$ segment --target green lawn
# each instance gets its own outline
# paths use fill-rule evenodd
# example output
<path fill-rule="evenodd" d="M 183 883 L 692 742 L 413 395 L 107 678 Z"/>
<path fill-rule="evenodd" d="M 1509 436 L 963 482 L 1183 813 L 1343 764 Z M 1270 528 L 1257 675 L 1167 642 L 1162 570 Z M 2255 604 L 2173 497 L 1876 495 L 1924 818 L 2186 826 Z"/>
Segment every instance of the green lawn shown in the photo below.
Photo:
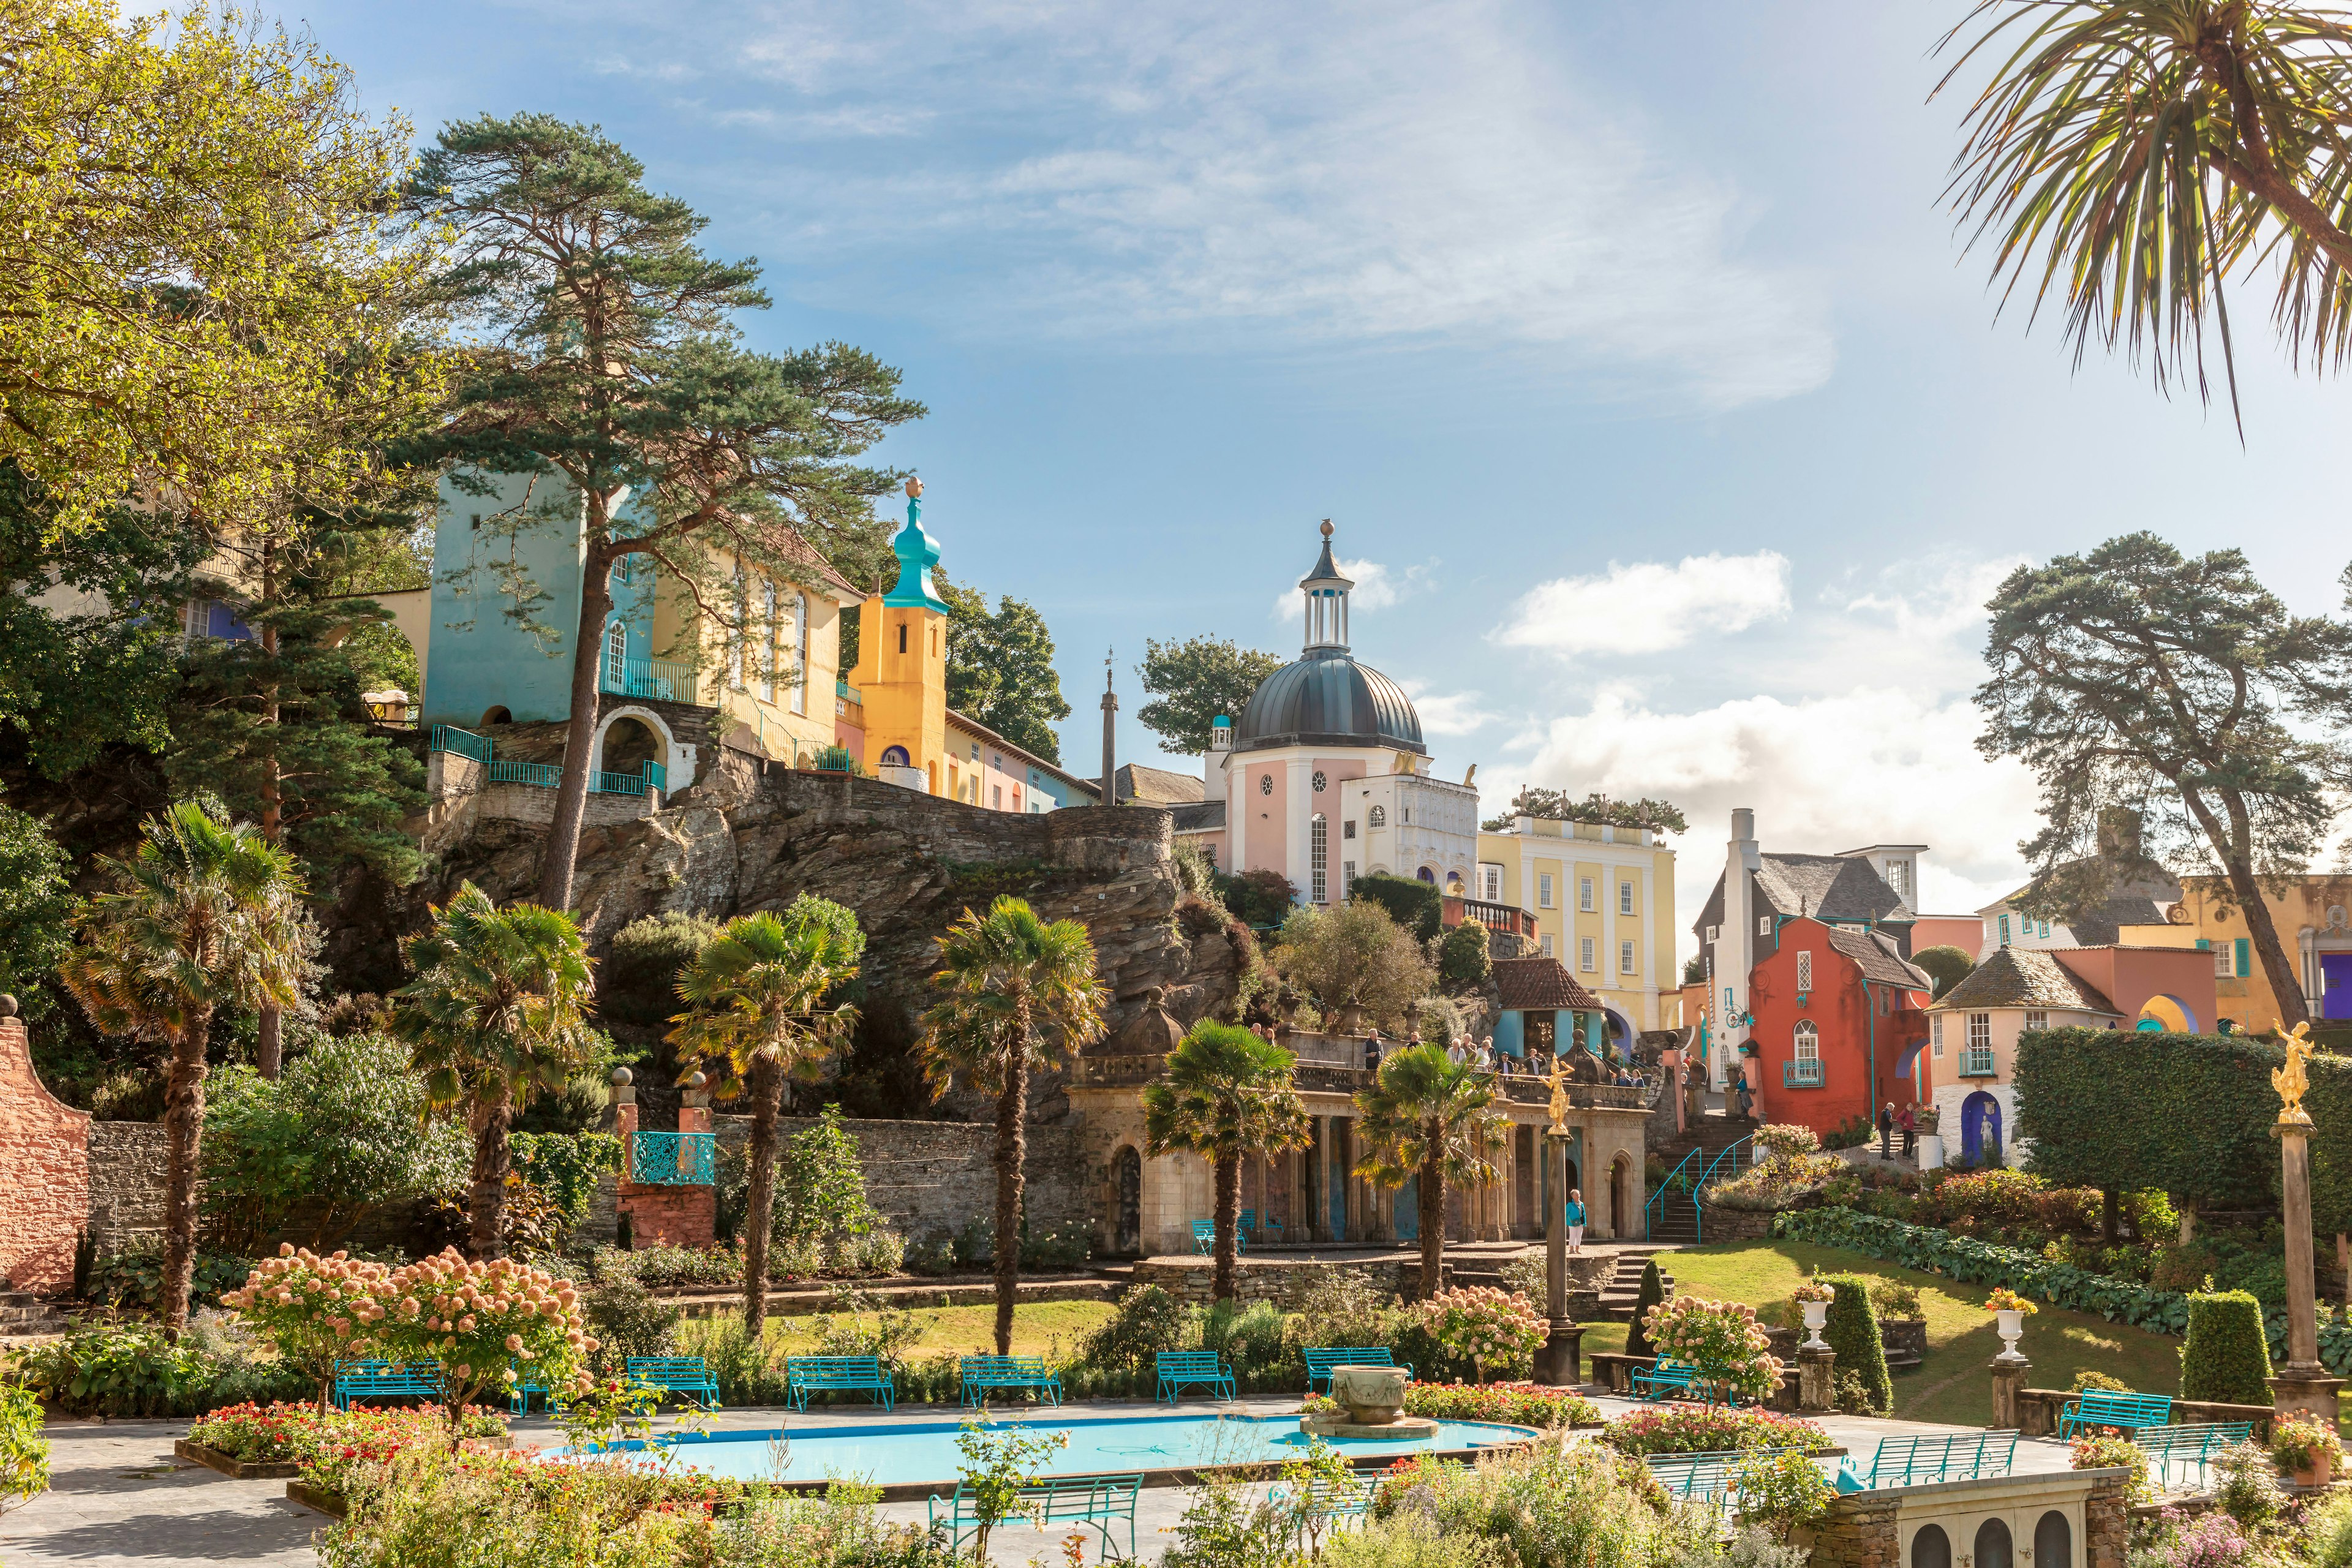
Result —
<path fill-rule="evenodd" d="M 1754 1242 L 1701 1247 L 1661 1256 L 1661 1266 L 1676 1279 L 1676 1290 L 1764 1307 L 1783 1302 L 1805 1272 L 1814 1269 L 1897 1279 L 1918 1289 L 1927 1326 L 1928 1352 L 1921 1366 L 1895 1374 L 1895 1414 L 1903 1417 L 1981 1426 L 1990 1420 L 1990 1382 L 1987 1364 L 2001 1347 L 1990 1315 L 1980 1305 L 1990 1291 L 1830 1247 L 1793 1242 Z M 2028 1382 L 2035 1387 L 2068 1387 L 2078 1370 L 2099 1370 L 2141 1391 L 2171 1394 L 2179 1389 L 2179 1341 L 2047 1306 L 2028 1320 L 2020 1348 L 2033 1364 Z M 1605 1321 L 1589 1326 L 1582 1341 L 1587 1352 L 1622 1352 L 1627 1325 Z"/>
<path fill-rule="evenodd" d="M 1085 1335 L 1112 1316 L 1114 1308 L 1103 1302 L 1064 1301 L 1019 1304 L 1015 1310 L 1012 1353 L 1045 1355 L 1057 1361 L 1075 1356 Z M 918 1309 L 913 1315 L 924 1326 L 915 1346 L 918 1356 L 993 1352 L 995 1310 L 992 1304 Z M 813 1333 L 813 1317 L 769 1317 L 766 1334 L 771 1344 L 790 1354 Z"/>

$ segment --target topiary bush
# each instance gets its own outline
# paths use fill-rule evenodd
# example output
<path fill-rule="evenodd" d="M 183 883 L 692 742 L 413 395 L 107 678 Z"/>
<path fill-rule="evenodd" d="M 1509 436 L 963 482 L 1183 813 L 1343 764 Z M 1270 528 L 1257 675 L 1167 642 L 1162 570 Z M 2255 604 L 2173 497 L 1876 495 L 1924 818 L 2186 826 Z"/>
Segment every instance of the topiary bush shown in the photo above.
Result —
<path fill-rule="evenodd" d="M 717 922 L 699 916 L 672 911 L 641 918 L 622 928 L 614 937 L 609 955 L 597 973 L 598 1006 L 604 1016 L 644 1026 L 664 1024 L 682 1006 L 674 991 L 677 973 L 718 931 Z"/>
<path fill-rule="evenodd" d="M 1870 1414 L 1884 1415 L 1891 1412 L 1893 1392 L 1876 1312 L 1871 1298 L 1870 1280 L 1859 1275 L 1822 1276 L 1819 1282 L 1830 1285 L 1836 1293 L 1829 1307 L 1823 1336 L 1835 1352 L 1838 1372 L 1853 1373 L 1860 1380 Z"/>
<path fill-rule="evenodd" d="M 2267 1405 L 2273 1397 L 2268 1384 L 2271 1370 L 2262 1308 L 2253 1294 L 2242 1290 L 2189 1294 L 2188 1336 L 2183 1348 L 2180 1398 L 2192 1401 Z"/>
<path fill-rule="evenodd" d="M 1662 1303 L 1665 1299 L 1663 1276 L 1654 1258 L 1645 1262 L 1640 1281 L 1625 1346 L 1625 1353 L 1633 1356 L 1648 1356 L 1655 1353 L 1646 1332 L 1646 1319 L 1651 1309 Z"/>
<path fill-rule="evenodd" d="M 1487 928 L 1475 920 L 1465 920 L 1447 933 L 1440 949 L 1438 963 L 1440 982 L 1452 991 L 1465 991 L 1482 984 L 1493 972 Z"/>

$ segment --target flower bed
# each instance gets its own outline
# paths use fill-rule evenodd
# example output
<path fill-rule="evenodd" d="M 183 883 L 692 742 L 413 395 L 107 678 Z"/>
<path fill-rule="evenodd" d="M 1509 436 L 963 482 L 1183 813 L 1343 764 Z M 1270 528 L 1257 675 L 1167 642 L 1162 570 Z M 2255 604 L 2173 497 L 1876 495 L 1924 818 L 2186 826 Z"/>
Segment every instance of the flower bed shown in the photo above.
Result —
<path fill-rule="evenodd" d="M 1771 1447 L 1800 1447 L 1815 1451 L 1833 1447 L 1824 1429 L 1811 1421 L 1755 1408 L 1719 1406 L 1690 1406 L 1670 1409 L 1635 1411 L 1608 1425 L 1601 1440 L 1627 1455 L 1640 1456 Z"/>
<path fill-rule="evenodd" d="M 1581 1396 L 1564 1390 L 1529 1383 L 1475 1384 L 1413 1382 L 1407 1385 L 1403 1408 L 1406 1415 L 1433 1419 L 1496 1422 L 1549 1429 L 1601 1424 L 1599 1408 Z M 1309 1395 L 1302 1406 L 1302 1414 L 1338 1414 L 1338 1402 L 1322 1395 Z"/>
<path fill-rule="evenodd" d="M 306 1470 L 354 1459 L 362 1447 L 382 1457 L 414 1444 L 447 1444 L 448 1430 L 437 1407 L 386 1408 L 358 1406 L 348 1412 L 330 1410 L 322 1414 L 310 1405 L 278 1404 L 264 1406 L 247 1404 L 215 1411 L 192 1424 L 186 1442 L 243 1466 L 295 1466 Z M 495 1413 L 468 1406 L 457 1426 L 459 1436 L 471 1439 L 504 1439 L 507 1426 Z"/>

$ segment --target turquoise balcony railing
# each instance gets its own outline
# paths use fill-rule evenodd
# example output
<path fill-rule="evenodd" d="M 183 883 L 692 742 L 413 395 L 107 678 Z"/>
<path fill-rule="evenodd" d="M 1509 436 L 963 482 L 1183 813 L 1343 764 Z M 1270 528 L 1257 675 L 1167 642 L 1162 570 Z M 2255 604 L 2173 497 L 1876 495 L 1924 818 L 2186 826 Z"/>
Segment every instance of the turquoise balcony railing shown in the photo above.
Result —
<path fill-rule="evenodd" d="M 486 766 L 488 783 L 550 788 L 560 787 L 562 773 L 562 765 L 494 758 L 490 740 L 453 726 L 435 725 L 431 732 L 431 750 L 465 756 Z M 646 761 L 638 773 L 598 770 L 591 774 L 590 793 L 637 795 L 667 791 L 666 768 L 657 762 Z"/>
<path fill-rule="evenodd" d="M 696 670 L 692 665 L 679 661 L 646 658 L 614 658 L 607 655 L 600 670 L 599 689 L 612 695 L 692 703 L 695 700 Z"/>
<path fill-rule="evenodd" d="M 1959 1076 L 1966 1078 L 1992 1077 L 1997 1075 L 1993 1052 L 1990 1049 L 1968 1048 L 1961 1053 Z"/>
<path fill-rule="evenodd" d="M 1794 1059 L 1784 1064 L 1784 1088 L 1822 1088 L 1825 1082 L 1824 1065 L 1820 1058 Z"/>
<path fill-rule="evenodd" d="M 487 738 L 454 726 L 437 723 L 431 730 L 430 746 L 432 751 L 465 756 L 485 764 L 490 763 L 492 752 L 492 742 Z"/>
<path fill-rule="evenodd" d="M 836 697 L 844 701 L 863 704 L 862 690 L 852 686 L 845 679 L 836 679 Z"/>
<path fill-rule="evenodd" d="M 630 1136 L 629 1180 L 641 1184 L 710 1185 L 714 1183 L 715 1163 L 714 1134 L 708 1132 L 671 1133 L 638 1131 Z"/>

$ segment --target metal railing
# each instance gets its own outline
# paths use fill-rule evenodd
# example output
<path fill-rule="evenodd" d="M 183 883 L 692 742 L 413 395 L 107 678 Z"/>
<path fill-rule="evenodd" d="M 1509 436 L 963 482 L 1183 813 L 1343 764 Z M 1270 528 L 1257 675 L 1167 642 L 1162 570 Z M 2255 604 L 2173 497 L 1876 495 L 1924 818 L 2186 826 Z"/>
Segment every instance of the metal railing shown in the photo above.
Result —
<path fill-rule="evenodd" d="M 1997 1076 L 1993 1051 L 1989 1048 L 1965 1048 L 1960 1055 L 1959 1076 L 1966 1078 Z"/>
<path fill-rule="evenodd" d="M 1824 1083 L 1824 1063 L 1819 1058 L 1799 1058 L 1783 1063 L 1784 1088 L 1822 1088 Z"/>
<path fill-rule="evenodd" d="M 681 661 L 646 658 L 625 658 L 616 659 L 607 656 L 599 671 L 599 689 L 604 692 L 627 697 L 693 703 L 698 675 L 693 665 Z"/>
<path fill-rule="evenodd" d="M 562 774 L 562 765 L 495 758 L 492 741 L 451 725 L 434 725 L 431 734 L 430 750 L 464 756 L 485 766 L 488 783 L 551 788 L 560 787 Z M 667 790 L 666 769 L 662 763 L 648 760 L 639 774 L 601 770 L 591 773 L 590 792 L 642 796 Z"/>
<path fill-rule="evenodd" d="M 485 764 L 491 761 L 493 744 L 489 739 L 451 725 L 436 724 L 431 728 L 430 751 L 460 755 Z"/>
<path fill-rule="evenodd" d="M 836 696 L 839 700 L 863 705 L 862 690 L 852 686 L 845 679 L 836 679 Z"/>
<path fill-rule="evenodd" d="M 639 1131 L 631 1134 L 628 1178 L 640 1184 L 709 1185 L 715 1182 L 715 1135 L 709 1132 L 677 1133 Z"/>
<path fill-rule="evenodd" d="M 666 789 L 666 771 L 661 763 L 647 761 L 641 774 L 600 770 L 591 775 L 590 792 L 641 796 Z"/>
<path fill-rule="evenodd" d="M 1695 1240 L 1704 1240 L 1698 1229 L 1702 1223 L 1696 1201 L 1695 1168 L 1704 1150 L 1694 1148 L 1659 1184 L 1651 1194 L 1645 1208 L 1645 1239 L 1649 1239 L 1664 1215 L 1666 1204 L 1671 1194 L 1678 1191 L 1689 1194 L 1692 1199 Z"/>
<path fill-rule="evenodd" d="M 505 759 L 493 759 L 488 763 L 488 782 L 495 784 L 512 784 L 552 788 L 560 786 L 562 769 L 560 764 L 539 763 Z"/>
<path fill-rule="evenodd" d="M 1755 1163 L 1755 1154 L 1752 1135 L 1746 1135 L 1723 1149 L 1706 1166 L 1697 1183 L 1697 1190 L 1701 1191 L 1719 1181 L 1733 1180 Z"/>

